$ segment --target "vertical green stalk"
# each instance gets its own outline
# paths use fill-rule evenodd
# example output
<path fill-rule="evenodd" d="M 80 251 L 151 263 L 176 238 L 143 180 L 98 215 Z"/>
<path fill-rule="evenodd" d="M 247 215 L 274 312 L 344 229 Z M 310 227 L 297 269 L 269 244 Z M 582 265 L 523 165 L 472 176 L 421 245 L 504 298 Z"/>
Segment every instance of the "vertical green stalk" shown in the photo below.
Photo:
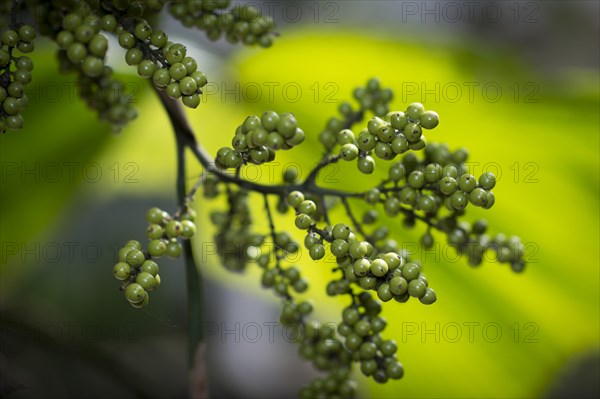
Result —
<path fill-rule="evenodd" d="M 204 315 L 203 308 L 203 288 L 201 275 L 194 261 L 191 244 L 190 240 L 183 240 L 183 250 L 186 272 L 188 307 L 188 367 L 193 369 L 195 356 L 198 346 L 204 341 L 203 330 Z M 176 134 L 177 152 L 177 192 L 179 204 L 183 205 L 186 200 L 185 173 L 185 144 L 179 134 Z"/>

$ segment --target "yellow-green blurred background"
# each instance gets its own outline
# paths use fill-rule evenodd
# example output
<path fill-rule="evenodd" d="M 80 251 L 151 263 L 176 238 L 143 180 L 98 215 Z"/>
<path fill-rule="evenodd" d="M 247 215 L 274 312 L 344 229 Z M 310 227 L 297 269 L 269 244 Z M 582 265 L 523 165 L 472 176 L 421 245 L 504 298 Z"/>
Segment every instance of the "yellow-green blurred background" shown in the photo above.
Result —
<path fill-rule="evenodd" d="M 276 165 L 248 171 L 248 177 L 275 184 L 286 165 L 301 165 L 301 178 L 320 157 L 318 135 L 341 101 L 350 100 L 353 88 L 375 75 L 395 91 L 394 109 L 404 109 L 409 102 L 420 101 L 440 114 L 441 124 L 427 139 L 468 148 L 475 175 L 488 168 L 499 176 L 495 206 L 489 211 L 469 207 L 468 219 L 487 218 L 491 233 L 518 234 L 527 245 L 529 265 L 523 274 L 513 274 L 506 265 L 489 262 L 473 269 L 444 247 L 435 256 L 415 253 L 439 299 L 435 305 L 389 303 L 383 311 L 389 323 L 384 335 L 399 342 L 398 356 L 407 370 L 404 379 L 381 386 L 360 377 L 360 396 L 376 398 L 509 398 L 593 396 L 599 391 L 599 132 L 598 3 L 584 1 L 477 3 L 472 19 L 465 15 L 459 22 L 443 2 L 359 1 L 327 2 L 276 2 L 272 10 L 282 29 L 274 47 L 265 50 L 207 42 L 199 31 L 186 31 L 169 19 L 159 21 L 175 40 L 185 41 L 211 83 L 199 108 L 187 113 L 201 141 L 212 152 L 229 143 L 236 126 L 248 115 L 270 110 L 294 112 L 308 136 L 303 146 L 278 156 Z M 35 66 L 25 129 L 2 136 L 0 313 L 0 397 L 184 397 L 187 391 L 184 268 L 180 261 L 161 261 L 162 285 L 143 312 L 128 307 L 110 273 L 117 245 L 144 236 L 146 209 L 154 205 L 175 210 L 175 146 L 169 123 L 154 93 L 123 64 L 121 51 L 114 48 L 109 57 L 135 96 L 140 117 L 117 136 L 77 99 L 71 77 L 57 74 L 51 42 L 40 42 L 33 57 Z M 294 346 L 281 341 L 281 329 L 274 329 L 277 343 L 268 342 L 268 323 L 278 322 L 277 300 L 260 288 L 259 271 L 251 265 L 243 275 L 224 271 L 212 249 L 208 212 L 223 204 L 199 199 L 195 204 L 202 221 L 193 248 L 207 287 L 208 370 L 214 397 L 290 397 L 314 375 L 309 366 L 296 359 Z M 329 263 L 298 260 L 311 280 L 310 292 L 321 320 L 337 322 L 343 301 L 325 297 L 324 286 L 331 276 Z M 357 176 L 354 164 L 328 170 L 327 184 L 358 191 L 384 176 L 386 167 L 367 179 Z M 411 250 L 424 230 L 423 225 L 407 232 L 398 220 L 388 222 L 393 236 Z M 266 230 L 260 198 L 255 198 L 256 230 Z M 276 217 L 279 229 L 294 231 L 290 214 Z M 192 185 L 202 169 L 189 160 L 188 181 Z M 247 337 L 254 324 L 261 326 L 262 338 L 256 343 Z M 491 19 L 492 7 L 498 7 L 504 16 Z M 331 216 L 343 218 L 338 209 Z"/>

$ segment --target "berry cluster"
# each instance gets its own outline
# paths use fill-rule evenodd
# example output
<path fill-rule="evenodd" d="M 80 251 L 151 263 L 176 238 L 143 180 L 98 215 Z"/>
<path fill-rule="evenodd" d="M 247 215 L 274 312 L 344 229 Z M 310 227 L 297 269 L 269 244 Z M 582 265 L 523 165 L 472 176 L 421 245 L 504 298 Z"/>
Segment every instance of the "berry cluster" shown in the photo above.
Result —
<path fill-rule="evenodd" d="M 264 242 L 264 236 L 252 233 L 251 229 L 252 225 L 252 220 L 248 203 L 247 192 L 241 190 L 234 192 L 230 190 L 228 193 L 229 212 L 213 211 L 210 216 L 211 222 L 218 228 L 214 238 L 221 263 L 228 269 L 234 271 L 243 271 L 252 259 L 247 250 L 251 247 L 260 247 Z M 208 188 L 205 185 L 205 195 Z"/>
<path fill-rule="evenodd" d="M 142 251 L 142 247 L 139 241 L 132 240 L 128 242 L 119 251 L 119 262 L 114 265 L 113 270 L 114 277 L 118 280 L 123 281 L 121 288 L 124 292 L 126 298 L 131 305 L 136 308 L 141 308 L 145 306 L 149 303 L 149 296 L 148 292 L 157 289 L 161 282 L 159 273 L 159 266 L 153 260 L 147 259 L 145 255 Z"/>
<path fill-rule="evenodd" d="M 278 150 L 288 150 L 302 143 L 305 137 L 304 131 L 300 128 L 293 114 L 289 113 L 279 114 L 273 111 L 267 111 L 260 118 L 255 115 L 248 116 L 243 123 L 237 127 L 236 132 L 232 140 L 232 147 L 222 147 L 217 153 L 215 161 L 216 166 L 222 169 L 237 168 L 249 162 L 257 165 L 273 161 Z"/>
<path fill-rule="evenodd" d="M 339 338 L 336 338 L 335 324 L 323 324 L 313 320 L 302 325 L 302 339 L 300 343 L 299 352 L 304 359 L 311 361 L 317 369 L 328 372 L 328 376 L 316 378 L 306 387 L 300 391 L 300 399 L 317 397 L 336 398 L 349 398 L 354 397 L 356 386 L 354 382 L 350 380 L 352 355 L 347 351 Z"/>
<path fill-rule="evenodd" d="M 149 300 L 148 292 L 157 288 L 161 283 L 158 264 L 150 258 L 159 258 L 165 255 L 175 258 L 179 257 L 183 250 L 179 238 L 189 239 L 196 233 L 196 227 L 194 223 L 195 212 L 189 208 L 177 218 L 158 208 L 150 208 L 145 216 L 149 224 L 146 231 L 146 236 L 150 240 L 146 254 L 142 250 L 142 245 L 137 241 L 130 241 L 118 252 L 118 262 L 113 268 L 113 275 L 119 280 L 124 282 L 121 288 L 125 292 L 125 296 L 131 305 L 137 308 L 141 308 L 147 305 Z"/>
<path fill-rule="evenodd" d="M 54 38 L 59 47 L 58 56 L 62 72 L 77 72 L 79 94 L 89 107 L 98 112 L 100 118 L 107 121 L 117 130 L 135 118 L 137 114 L 130 103 L 130 99 L 125 93 L 123 84 L 113 78 L 113 69 L 104 64 L 108 47 L 108 39 L 100 31 L 116 23 L 112 15 L 107 15 L 101 18 L 90 11 L 86 12 L 72 12 L 65 15 L 62 19 L 61 25 Z"/>
<path fill-rule="evenodd" d="M 392 90 L 387 88 L 382 88 L 378 79 L 373 78 L 369 80 L 364 88 L 362 87 L 355 89 L 354 94 L 355 99 L 361 104 L 358 110 L 354 110 L 351 104 L 347 102 L 340 103 L 338 110 L 342 117 L 342 119 L 334 117 L 330 118 L 326 126 L 325 130 L 320 133 L 319 139 L 327 151 L 331 151 L 338 143 L 338 133 L 343 130 L 348 128 L 357 121 L 362 119 L 366 111 L 372 111 L 376 117 L 384 117 L 389 112 L 389 104 L 393 98 Z"/>
<path fill-rule="evenodd" d="M 140 76 L 151 80 L 156 88 L 160 90 L 165 90 L 168 96 L 174 99 L 181 98 L 184 105 L 191 108 L 195 108 L 199 105 L 201 90 L 207 83 L 207 78 L 198 68 L 197 63 L 194 58 L 187 56 L 187 49 L 183 44 L 170 42 L 164 32 L 157 30 L 153 31 L 152 27 L 144 19 L 139 19 L 131 31 L 119 26 L 115 27 L 115 32 L 118 36 L 119 45 L 126 50 L 125 59 L 128 65 L 137 66 L 137 71 Z"/>
<path fill-rule="evenodd" d="M 426 144 L 425 138 L 422 134 L 422 128 L 432 129 L 437 126 L 439 119 L 435 111 L 425 111 L 421 103 L 413 103 L 408 107 L 406 112 L 395 112 L 388 114 L 389 122 L 375 116 L 368 122 L 367 129 L 362 130 L 357 139 L 351 129 L 343 129 L 337 135 L 337 143 L 341 146 L 339 154 L 340 158 L 346 161 L 353 161 L 358 159 L 357 164 L 359 171 L 365 174 L 372 174 L 375 168 L 375 161 L 371 155 L 374 154 L 378 158 L 386 161 L 394 159 L 397 155 L 402 154 L 410 150 L 416 151 L 425 148 Z"/>
<path fill-rule="evenodd" d="M 402 378 L 404 371 L 402 364 L 398 362 L 396 355 L 397 346 L 394 340 L 384 340 L 380 334 L 385 328 L 387 324 L 386 320 L 379 315 L 382 309 L 381 304 L 372 298 L 369 293 L 364 292 L 359 295 L 356 302 L 342 310 L 342 321 L 338 327 L 338 333 L 345 338 L 344 345 L 352 355 L 352 360 L 360 363 L 360 370 L 366 376 L 371 376 L 377 383 L 385 383 L 389 378 L 394 379 Z"/>
<path fill-rule="evenodd" d="M 14 130 L 19 130 L 23 128 L 24 122 L 21 113 L 28 104 L 28 99 L 25 93 L 25 87 L 31 80 L 31 72 L 33 69 L 33 62 L 29 57 L 25 55 L 18 57 L 12 53 L 16 50 L 22 53 L 29 53 L 34 50 L 34 45 L 33 41 L 36 36 L 36 30 L 30 25 L 22 25 L 16 29 L 8 29 L 1 33 L 0 62 L 0 133 L 5 133 L 7 129 Z M 15 69 L 11 70 L 13 64 Z"/>
<path fill-rule="evenodd" d="M 224 36 L 228 42 L 234 44 L 240 42 L 246 45 L 258 45 L 265 48 L 272 46 L 275 24 L 270 16 L 262 16 L 259 9 L 252 5 L 237 5 L 228 10 L 232 0 L 184 0 L 174 2 L 169 9 L 172 15 L 187 27 L 195 27 L 206 32 L 209 39 L 215 41 Z"/>

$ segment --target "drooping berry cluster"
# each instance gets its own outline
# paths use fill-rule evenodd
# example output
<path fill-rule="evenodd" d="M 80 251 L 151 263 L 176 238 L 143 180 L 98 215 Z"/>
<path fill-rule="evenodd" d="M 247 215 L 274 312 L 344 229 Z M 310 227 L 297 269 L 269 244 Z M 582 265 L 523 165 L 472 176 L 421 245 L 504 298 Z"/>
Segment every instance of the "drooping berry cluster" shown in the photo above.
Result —
<path fill-rule="evenodd" d="M 344 347 L 341 340 L 337 337 L 335 324 L 325 324 L 312 320 L 302 325 L 302 339 L 300 343 L 299 353 L 305 359 L 311 361 L 315 368 L 327 372 L 328 376 L 315 378 L 309 385 L 301 389 L 300 398 L 305 399 L 318 397 L 335 398 L 354 398 L 356 387 L 355 382 L 350 380 L 352 355 Z"/>
<path fill-rule="evenodd" d="M 253 5 L 236 5 L 228 10 L 232 0 L 181 0 L 173 2 L 169 9 L 172 15 L 187 27 L 195 27 L 206 32 L 208 39 L 215 41 L 222 37 L 226 38 L 228 42 L 234 44 L 240 42 L 246 45 L 258 45 L 262 47 L 271 47 L 273 39 L 275 24 L 271 17 L 261 15 L 261 11 Z"/>
<path fill-rule="evenodd" d="M 183 44 L 170 42 L 164 32 L 152 29 L 148 22 L 139 18 L 133 29 L 129 30 L 118 26 L 115 31 L 118 36 L 119 45 L 126 50 L 125 59 L 128 65 L 137 66 L 137 71 L 140 76 L 151 80 L 156 88 L 160 90 L 165 90 L 168 96 L 174 99 L 181 99 L 184 105 L 191 108 L 195 108 L 199 105 L 201 90 L 207 83 L 207 78 L 198 68 L 197 63 L 194 58 L 187 56 L 187 49 Z M 126 21 L 123 26 L 127 26 Z"/>
<path fill-rule="evenodd" d="M 217 153 L 215 161 L 216 166 L 222 169 L 239 167 L 246 163 L 260 164 L 273 161 L 278 150 L 288 150 L 302 143 L 305 137 L 304 131 L 300 128 L 293 114 L 289 113 L 279 114 L 273 111 L 267 111 L 260 118 L 255 115 L 248 116 L 243 123 L 237 127 L 236 132 L 232 140 L 232 147 L 223 147 Z"/>
<path fill-rule="evenodd" d="M 218 228 L 214 238 L 221 264 L 228 269 L 234 271 L 243 271 L 252 258 L 248 252 L 249 247 L 258 247 L 262 245 L 264 241 L 264 236 L 257 234 L 253 234 L 251 230 L 252 224 L 252 220 L 250 210 L 248 204 L 247 192 L 241 191 L 231 192 L 231 189 L 228 193 L 228 199 L 229 211 L 213 211 L 210 216 L 212 223 Z M 207 190 L 210 190 L 210 186 L 205 186 L 205 197 Z"/>
<path fill-rule="evenodd" d="M 194 236 L 196 229 L 194 222 L 196 212 L 189 208 L 177 218 L 158 208 L 150 208 L 145 216 L 149 224 L 145 233 L 149 240 L 147 252 L 143 252 L 141 243 L 137 241 L 130 241 L 118 252 L 118 262 L 113 268 L 113 275 L 119 280 L 123 281 L 122 289 L 126 298 L 133 307 L 140 308 L 147 306 L 149 299 L 148 292 L 157 288 L 161 282 L 158 265 L 153 259 L 159 258 L 165 255 L 174 258 L 181 256 L 183 250 L 179 239 L 189 239 Z"/>
<path fill-rule="evenodd" d="M 61 26 L 54 38 L 60 49 L 57 54 L 62 72 L 77 72 L 77 81 L 80 96 L 87 104 L 91 108 L 98 112 L 100 118 L 107 121 L 117 130 L 135 118 L 137 113 L 130 103 L 130 99 L 125 93 L 123 84 L 113 78 L 113 69 L 105 64 L 105 60 L 108 47 L 108 39 L 100 31 L 116 24 L 114 16 L 108 15 L 101 18 L 92 12 L 72 12 L 65 15 L 62 19 Z"/>
<path fill-rule="evenodd" d="M 114 265 L 113 270 L 113 274 L 115 278 L 123 282 L 122 289 L 128 302 L 135 308 L 141 308 L 145 306 L 149 303 L 149 296 L 148 292 L 157 289 L 161 282 L 158 264 L 150 259 L 146 259 L 146 255 L 142 251 L 142 247 L 139 241 L 132 240 L 128 242 L 119 251 L 119 262 Z"/>
<path fill-rule="evenodd" d="M 396 353 L 398 349 L 395 340 L 384 340 L 380 334 L 385 328 L 387 324 L 386 320 L 379 315 L 382 309 L 381 304 L 372 298 L 369 293 L 364 292 L 359 295 L 354 303 L 343 310 L 342 315 L 342 321 L 338 327 L 339 334 L 345 338 L 344 345 L 352 355 L 352 360 L 360 363 L 360 370 L 366 376 L 371 376 L 377 383 L 385 383 L 389 379 L 398 379 L 402 378 L 404 371 L 402 364 L 397 360 Z"/>
<path fill-rule="evenodd" d="M 23 128 L 24 122 L 21 112 L 24 110 L 28 103 L 28 98 L 25 92 L 25 87 L 32 80 L 31 72 L 33 69 L 33 61 L 27 56 L 23 55 L 19 57 L 14 54 L 15 50 L 25 54 L 33 51 L 34 47 L 33 41 L 36 36 L 36 30 L 30 25 L 22 25 L 16 29 L 7 29 L 1 33 L 0 60 L 0 133 L 5 133 L 7 129 L 16 131 Z"/>

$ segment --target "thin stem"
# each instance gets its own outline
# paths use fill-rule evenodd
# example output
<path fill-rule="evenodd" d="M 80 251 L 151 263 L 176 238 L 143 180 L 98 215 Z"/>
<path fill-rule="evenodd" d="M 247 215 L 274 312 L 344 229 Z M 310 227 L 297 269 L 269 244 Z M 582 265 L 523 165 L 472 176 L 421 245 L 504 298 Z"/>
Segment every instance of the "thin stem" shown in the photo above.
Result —
<path fill-rule="evenodd" d="M 364 231 L 361 226 L 357 219 L 356 219 L 348 201 L 346 198 L 342 198 L 341 200 L 344 207 L 347 215 L 351 221 L 355 230 L 361 235 L 362 235 L 364 239 L 373 245 L 374 245 L 374 243 L 370 237 Z"/>
<path fill-rule="evenodd" d="M 314 185 L 319 172 L 324 168 L 339 161 L 341 158 L 340 154 L 335 156 L 326 156 L 315 166 L 307 177 L 302 186 L 309 186 Z"/>
<path fill-rule="evenodd" d="M 190 369 L 194 368 L 196 353 L 199 347 L 204 340 L 204 331 L 203 290 L 202 277 L 193 258 L 192 248 L 189 240 L 183 240 L 183 251 L 186 273 L 188 304 L 188 366 Z M 181 120 L 177 125 L 173 123 L 176 138 L 177 158 L 177 193 L 179 203 L 183 206 L 187 199 L 185 181 L 185 153 L 186 141 L 183 137 L 192 131 L 183 129 L 187 123 Z M 167 105 L 172 108 L 179 106 L 169 99 L 168 102 L 159 91 L 159 96 L 167 109 Z"/>

